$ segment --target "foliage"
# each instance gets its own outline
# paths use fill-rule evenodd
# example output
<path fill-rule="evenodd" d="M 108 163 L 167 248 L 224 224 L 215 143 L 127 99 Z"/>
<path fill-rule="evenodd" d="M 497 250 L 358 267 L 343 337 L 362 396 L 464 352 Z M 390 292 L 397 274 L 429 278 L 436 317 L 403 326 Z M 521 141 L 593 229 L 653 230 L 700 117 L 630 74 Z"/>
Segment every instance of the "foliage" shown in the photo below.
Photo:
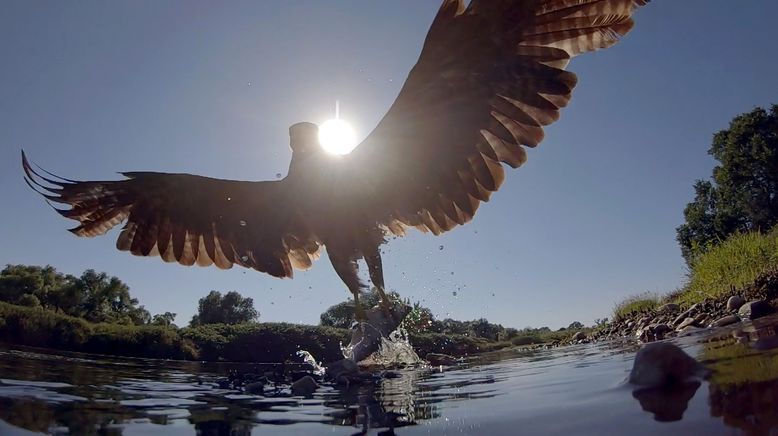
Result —
<path fill-rule="evenodd" d="M 641 294 L 628 297 L 619 303 L 617 303 L 613 310 L 613 320 L 618 321 L 626 318 L 636 313 L 649 311 L 655 309 L 660 304 L 660 297 L 655 293 L 645 292 Z"/>
<path fill-rule="evenodd" d="M 182 337 L 188 339 L 200 349 L 201 359 L 208 360 L 248 361 L 257 362 L 283 362 L 289 359 L 296 359 L 296 351 L 307 350 L 318 359 L 328 362 L 343 358 L 340 348 L 340 343 L 348 343 L 350 336 L 349 330 L 318 326 L 299 325 L 284 323 L 244 323 L 242 324 L 209 324 L 185 328 L 180 330 Z"/>
<path fill-rule="evenodd" d="M 91 322 L 102 322 L 140 325 L 147 324 L 152 320 L 149 312 L 130 295 L 129 287 L 116 277 L 110 277 L 105 273 L 98 273 L 93 270 L 87 270 L 78 277 L 59 273 L 52 266 L 8 265 L 0 273 L 0 301 L 31 307 L 41 307 L 60 313 L 85 319 Z"/>
<path fill-rule="evenodd" d="M 151 324 L 161 326 L 171 326 L 175 327 L 174 321 L 177 314 L 170 312 L 164 312 L 166 313 L 154 315 L 152 319 Z"/>
<path fill-rule="evenodd" d="M 713 170 L 712 181 L 695 181 L 695 199 L 684 209 L 685 223 L 676 229 L 678 241 L 687 264 L 691 265 L 694 258 L 737 232 L 766 231 L 778 223 L 778 105 L 773 105 L 769 113 L 764 109 L 758 108 L 733 118 L 728 130 L 722 130 L 715 135 L 709 153 L 720 163 Z"/>
<path fill-rule="evenodd" d="M 181 338 L 175 330 L 166 327 L 91 323 L 83 319 L 66 315 L 41 308 L 23 307 L 0 302 L 0 340 L 11 343 L 65 350 L 137 357 L 187 359 L 197 358 L 197 351 L 190 342 Z"/>
<path fill-rule="evenodd" d="M 766 234 L 752 232 L 734 235 L 719 245 L 702 254 L 695 258 L 690 267 L 690 272 L 688 282 L 681 293 L 676 295 L 675 300 L 683 304 L 692 304 L 707 298 L 714 298 L 724 296 L 736 289 L 740 289 L 751 283 L 763 273 L 778 268 L 778 225 Z"/>
<path fill-rule="evenodd" d="M 349 298 L 345 301 L 337 304 L 330 307 L 320 315 L 320 325 L 324 326 L 349 329 L 354 321 L 355 309 L 353 298 Z M 380 297 L 376 289 L 374 288 L 367 292 L 360 293 L 360 304 L 364 309 L 368 309 L 378 305 L 380 301 Z M 385 293 L 390 300 L 401 300 L 400 295 L 392 290 Z"/>
<path fill-rule="evenodd" d="M 254 307 L 253 299 L 244 297 L 234 290 L 223 295 L 217 291 L 211 291 L 208 295 L 200 299 L 198 305 L 198 313 L 194 315 L 190 323 L 191 326 L 195 326 L 207 324 L 236 324 L 249 322 L 258 320 L 259 314 Z"/>
<path fill-rule="evenodd" d="M 419 302 L 413 304 L 412 309 L 403 320 L 401 326 L 410 334 L 420 334 L 430 330 L 434 320 L 434 317 L 430 309 L 422 306 Z"/>

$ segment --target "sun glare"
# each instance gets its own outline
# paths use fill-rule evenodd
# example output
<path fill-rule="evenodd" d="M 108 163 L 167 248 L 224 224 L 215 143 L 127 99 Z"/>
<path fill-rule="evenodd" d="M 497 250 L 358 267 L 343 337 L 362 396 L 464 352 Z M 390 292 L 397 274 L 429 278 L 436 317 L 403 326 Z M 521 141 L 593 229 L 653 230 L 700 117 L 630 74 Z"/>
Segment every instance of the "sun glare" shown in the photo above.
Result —
<path fill-rule="evenodd" d="M 348 123 L 341 119 L 336 118 L 328 120 L 319 127 L 319 141 L 324 150 L 332 154 L 343 155 L 350 153 L 357 146 L 356 136 L 354 130 Z"/>

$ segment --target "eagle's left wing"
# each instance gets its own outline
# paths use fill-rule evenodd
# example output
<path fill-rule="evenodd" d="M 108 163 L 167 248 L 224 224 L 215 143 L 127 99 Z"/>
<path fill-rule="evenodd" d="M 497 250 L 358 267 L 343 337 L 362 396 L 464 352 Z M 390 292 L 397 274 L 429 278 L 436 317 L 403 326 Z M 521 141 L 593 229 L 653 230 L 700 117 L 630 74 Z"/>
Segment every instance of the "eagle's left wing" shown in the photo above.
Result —
<path fill-rule="evenodd" d="M 486 201 L 505 179 L 502 162 L 516 168 L 526 161 L 524 146 L 535 147 L 543 140 L 543 127 L 557 120 L 560 108 L 567 105 L 577 80 L 575 74 L 565 70 L 570 58 L 581 53 L 611 46 L 633 27 L 632 14 L 637 7 L 646 4 L 649 0 L 472 0 L 466 8 L 462 0 L 445 0 L 431 26 L 420 57 L 391 108 L 375 129 L 347 159 L 351 169 L 343 184 L 343 191 L 356 200 L 361 214 L 401 235 L 407 225 L 438 234 L 471 220 L 481 201 Z"/>

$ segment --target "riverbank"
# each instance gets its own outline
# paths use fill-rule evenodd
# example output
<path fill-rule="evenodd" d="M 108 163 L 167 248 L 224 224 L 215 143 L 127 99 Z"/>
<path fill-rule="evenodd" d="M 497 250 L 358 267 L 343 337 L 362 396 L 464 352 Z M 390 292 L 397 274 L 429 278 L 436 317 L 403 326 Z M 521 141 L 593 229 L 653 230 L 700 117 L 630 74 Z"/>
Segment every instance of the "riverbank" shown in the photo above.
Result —
<path fill-rule="evenodd" d="M 213 324 L 182 328 L 146 325 L 142 326 L 94 323 L 41 308 L 31 308 L 0 302 L 0 342 L 61 350 L 131 357 L 208 361 L 281 362 L 298 359 L 296 352 L 305 349 L 324 362 L 331 362 L 342 358 L 340 344 L 349 342 L 350 330 L 331 327 L 276 323 Z M 443 354 L 460 357 L 512 346 L 512 342 L 496 342 L 459 335 L 424 333 L 409 336 L 411 343 L 418 354 L 423 357 L 431 353 Z"/>

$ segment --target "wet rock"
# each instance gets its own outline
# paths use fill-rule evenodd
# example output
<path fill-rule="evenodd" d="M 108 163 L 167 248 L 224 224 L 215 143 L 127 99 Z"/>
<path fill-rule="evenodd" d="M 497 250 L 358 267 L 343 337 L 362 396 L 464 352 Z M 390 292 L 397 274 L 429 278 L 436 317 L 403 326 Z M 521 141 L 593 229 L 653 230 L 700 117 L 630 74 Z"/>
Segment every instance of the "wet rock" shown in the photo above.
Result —
<path fill-rule="evenodd" d="M 739 295 L 735 295 L 730 297 L 727 301 L 726 306 L 728 311 L 736 311 L 745 304 L 745 299 Z"/>
<path fill-rule="evenodd" d="M 657 310 L 658 313 L 666 314 L 667 313 L 674 313 L 679 311 L 680 309 L 679 305 L 678 305 L 674 303 L 668 303 L 659 307 Z"/>
<path fill-rule="evenodd" d="M 571 339 L 574 341 L 576 341 L 586 339 L 586 335 L 584 332 L 580 331 L 573 335 Z"/>
<path fill-rule="evenodd" d="M 738 311 L 739 316 L 745 319 L 749 319 L 753 320 L 770 314 L 773 310 L 772 306 L 764 300 L 755 300 L 746 303 L 742 305 Z"/>
<path fill-rule="evenodd" d="M 665 335 L 669 332 L 673 330 L 669 325 L 662 323 L 664 324 L 658 324 L 652 328 L 654 334 L 657 340 L 659 340 L 663 339 Z"/>
<path fill-rule="evenodd" d="M 307 396 L 313 394 L 318 387 L 318 385 L 314 379 L 310 376 L 305 376 L 294 382 L 291 386 L 291 391 L 293 395 Z"/>
<path fill-rule="evenodd" d="M 686 317 L 675 329 L 679 331 L 684 329 L 689 326 L 693 325 L 695 323 L 695 319 L 690 317 Z"/>
<path fill-rule="evenodd" d="M 326 377 L 336 382 L 344 382 L 348 376 L 357 374 L 359 370 L 357 363 L 350 359 L 343 359 L 333 363 L 326 367 Z"/>
<path fill-rule="evenodd" d="M 636 385 L 657 387 L 671 385 L 682 382 L 698 373 L 700 365 L 677 346 L 667 342 L 655 342 L 643 346 L 636 354 L 634 364 L 629 377 L 629 382 Z"/>
<path fill-rule="evenodd" d="M 688 325 L 683 328 L 676 330 L 679 336 L 682 336 L 694 333 L 701 330 L 698 326 Z"/>
<path fill-rule="evenodd" d="M 736 323 L 740 321 L 740 318 L 736 315 L 732 314 L 718 319 L 712 323 L 712 326 L 716 327 L 720 327 L 730 325 Z"/>
<path fill-rule="evenodd" d="M 248 394 L 257 395 L 262 395 L 264 392 L 264 383 L 260 382 L 253 382 L 244 386 L 244 392 Z"/>
<path fill-rule="evenodd" d="M 694 317 L 694 324 L 699 325 L 704 325 L 709 316 L 707 313 L 701 313 Z"/>
<path fill-rule="evenodd" d="M 456 359 L 452 356 L 444 354 L 436 353 L 429 353 L 425 356 L 425 360 L 427 360 L 431 366 L 441 366 L 439 365 L 447 366 L 451 366 L 456 364 Z"/>
<path fill-rule="evenodd" d="M 672 325 L 678 328 L 681 323 L 687 318 L 691 317 L 692 313 L 689 309 L 676 317 L 672 323 Z"/>
<path fill-rule="evenodd" d="M 227 378 L 221 377 L 223 378 L 219 378 L 216 380 L 216 384 L 222 389 L 226 389 L 230 388 L 231 382 L 228 378 Z"/>

